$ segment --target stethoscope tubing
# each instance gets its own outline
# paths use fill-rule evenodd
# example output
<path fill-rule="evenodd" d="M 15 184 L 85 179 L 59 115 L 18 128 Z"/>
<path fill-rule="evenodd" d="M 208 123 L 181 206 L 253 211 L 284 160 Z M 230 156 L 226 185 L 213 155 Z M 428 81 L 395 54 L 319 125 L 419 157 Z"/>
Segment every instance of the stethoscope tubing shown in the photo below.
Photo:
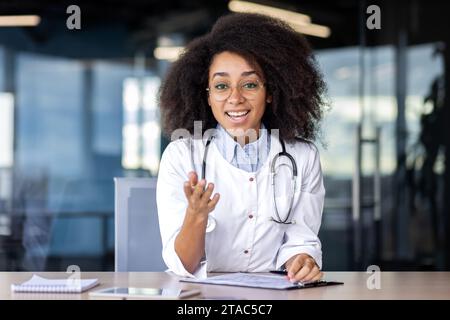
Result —
<path fill-rule="evenodd" d="M 289 220 L 292 210 L 298 172 L 297 165 L 295 160 L 292 155 L 287 152 L 284 141 L 280 139 L 280 142 L 282 147 L 282 151 L 276 154 L 273 159 L 271 163 L 271 182 L 273 189 L 273 197 L 275 213 L 277 219 L 271 218 L 271 222 L 272 221 L 279 224 L 293 224 L 296 222 L 292 220 L 290 222 Z M 282 157 L 287 157 L 291 163 L 292 167 L 291 188 L 292 188 L 291 195 L 289 201 L 289 207 L 288 212 L 285 219 L 281 219 L 276 202 L 275 191 L 276 162 Z M 202 166 L 201 179 L 206 179 L 206 162 L 210 144 L 214 138 L 214 134 L 207 139 L 205 146 L 202 162 Z M 212 216 L 208 216 L 208 223 L 206 232 L 210 232 L 215 229 L 216 223 L 215 219 Z M 191 143 L 191 157 L 193 157 L 193 153 L 192 140 Z"/>

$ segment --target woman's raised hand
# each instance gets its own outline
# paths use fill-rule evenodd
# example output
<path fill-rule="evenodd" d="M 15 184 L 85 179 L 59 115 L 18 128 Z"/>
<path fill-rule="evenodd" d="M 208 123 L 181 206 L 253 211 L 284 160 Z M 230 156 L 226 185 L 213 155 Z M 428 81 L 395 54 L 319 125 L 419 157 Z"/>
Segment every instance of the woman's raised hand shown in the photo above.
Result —
<path fill-rule="evenodd" d="M 189 180 L 184 183 L 184 190 L 188 203 L 187 214 L 196 215 L 201 218 L 207 219 L 209 213 L 214 210 L 215 207 L 219 200 L 220 196 L 217 192 L 211 199 L 214 188 L 214 184 L 209 182 L 205 189 L 206 183 L 205 179 L 198 181 L 198 177 L 196 173 L 192 171 L 188 174 Z"/>

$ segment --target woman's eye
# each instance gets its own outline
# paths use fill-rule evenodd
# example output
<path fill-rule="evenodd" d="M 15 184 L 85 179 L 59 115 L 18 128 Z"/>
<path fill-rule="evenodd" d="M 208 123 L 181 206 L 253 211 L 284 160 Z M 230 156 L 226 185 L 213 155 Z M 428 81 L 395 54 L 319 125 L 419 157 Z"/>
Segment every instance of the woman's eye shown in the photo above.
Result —
<path fill-rule="evenodd" d="M 242 87 L 246 89 L 254 89 L 258 87 L 258 86 L 257 82 L 248 82 L 244 83 Z"/>
<path fill-rule="evenodd" d="M 221 84 L 217 84 L 213 87 L 217 90 L 225 90 L 229 87 L 228 86 L 227 84 L 219 83 Z"/>

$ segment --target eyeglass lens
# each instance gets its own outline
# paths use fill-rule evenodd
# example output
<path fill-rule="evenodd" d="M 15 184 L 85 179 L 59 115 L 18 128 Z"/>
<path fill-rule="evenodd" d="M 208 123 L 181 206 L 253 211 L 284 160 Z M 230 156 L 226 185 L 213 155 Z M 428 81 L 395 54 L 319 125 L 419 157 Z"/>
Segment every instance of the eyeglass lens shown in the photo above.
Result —
<path fill-rule="evenodd" d="M 255 99 L 262 86 L 261 80 L 250 78 L 252 79 L 244 79 L 239 82 L 236 87 L 239 91 L 241 95 L 245 98 L 249 100 Z M 213 81 L 209 89 L 211 96 L 217 101 L 223 101 L 229 98 L 233 91 L 233 87 L 230 82 L 226 80 L 219 80 Z"/>

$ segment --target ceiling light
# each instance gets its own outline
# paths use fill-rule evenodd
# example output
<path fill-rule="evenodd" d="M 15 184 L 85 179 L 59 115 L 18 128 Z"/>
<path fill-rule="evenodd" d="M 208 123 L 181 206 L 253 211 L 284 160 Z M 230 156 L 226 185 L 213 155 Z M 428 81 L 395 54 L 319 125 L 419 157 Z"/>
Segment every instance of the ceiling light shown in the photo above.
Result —
<path fill-rule="evenodd" d="M 330 36 L 331 32 L 330 28 L 321 25 L 315 24 L 311 24 L 307 25 L 291 25 L 296 31 L 301 33 L 304 34 L 323 38 L 327 38 Z"/>
<path fill-rule="evenodd" d="M 155 48 L 154 52 L 154 56 L 156 59 L 173 61 L 177 60 L 179 56 L 182 52 L 184 48 L 185 47 L 179 46 L 173 46 L 171 47 L 159 47 Z"/>
<path fill-rule="evenodd" d="M 230 11 L 237 12 L 258 13 L 268 15 L 277 18 L 281 19 L 289 23 L 294 23 L 299 24 L 303 23 L 306 24 L 312 22 L 309 16 L 295 12 L 273 7 L 268 6 L 245 1 L 234 0 L 229 2 L 228 6 Z"/>
<path fill-rule="evenodd" d="M 12 15 L 8 16 L 0 16 L 0 27 L 12 27 L 31 26 L 36 26 L 40 23 L 41 19 L 39 16 L 35 15 Z"/>
<path fill-rule="evenodd" d="M 330 37 L 331 29 L 325 26 L 311 23 L 311 18 L 307 15 L 296 12 L 254 3 L 245 1 L 234 0 L 229 2 L 228 6 L 231 12 L 236 12 L 257 13 L 266 15 L 283 20 L 291 26 L 295 30 L 303 34 L 324 38 Z"/>

